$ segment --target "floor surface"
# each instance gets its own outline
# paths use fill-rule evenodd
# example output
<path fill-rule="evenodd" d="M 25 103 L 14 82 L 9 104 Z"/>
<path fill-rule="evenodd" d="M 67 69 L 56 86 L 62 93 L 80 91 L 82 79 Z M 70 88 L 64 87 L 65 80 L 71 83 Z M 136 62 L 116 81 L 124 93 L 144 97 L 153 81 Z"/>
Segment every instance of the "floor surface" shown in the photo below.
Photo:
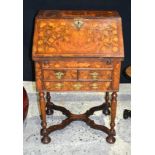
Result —
<path fill-rule="evenodd" d="M 27 118 L 24 124 L 23 133 L 24 131 L 24 155 L 131 155 L 130 145 L 131 141 L 130 139 L 131 135 L 131 122 L 130 118 L 126 120 L 123 119 L 123 109 L 130 109 L 130 85 L 121 85 L 120 92 L 118 96 L 118 102 L 116 124 L 116 140 L 115 144 L 108 144 L 105 139 L 107 135 L 101 131 L 93 129 L 88 126 L 83 122 L 79 121 L 75 121 L 68 126 L 62 130 L 57 131 L 50 133 L 51 140 L 51 144 L 42 144 L 40 141 L 41 136 L 40 135 L 40 121 L 38 107 L 38 100 L 37 93 L 31 89 L 30 83 L 25 82 L 24 86 L 28 92 L 29 100 L 29 110 Z M 63 106 L 67 108 L 74 113 L 80 114 L 84 112 L 91 107 L 102 104 L 104 100 L 104 93 L 79 93 L 72 92 L 68 93 L 51 93 L 52 100 L 55 104 Z M 110 117 L 103 115 L 101 111 L 97 112 L 96 113 L 91 117 L 96 123 L 105 125 L 109 127 L 109 121 Z M 59 123 L 66 117 L 59 112 L 55 111 L 53 116 L 48 116 L 47 119 L 48 124 L 52 124 L 51 125 Z"/>

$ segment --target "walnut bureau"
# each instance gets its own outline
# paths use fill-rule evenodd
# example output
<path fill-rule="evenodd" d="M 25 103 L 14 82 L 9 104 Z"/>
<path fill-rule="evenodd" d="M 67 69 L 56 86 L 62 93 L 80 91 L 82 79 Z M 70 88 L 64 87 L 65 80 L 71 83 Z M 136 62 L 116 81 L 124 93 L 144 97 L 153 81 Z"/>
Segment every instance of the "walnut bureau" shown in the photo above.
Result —
<path fill-rule="evenodd" d="M 115 143 L 115 122 L 117 102 L 117 93 L 119 89 L 120 74 L 121 62 L 124 58 L 124 53 L 121 18 L 117 11 L 107 11 L 65 10 L 40 10 L 35 19 L 35 24 L 33 41 L 32 56 L 35 63 L 35 70 L 36 84 L 39 95 L 40 108 L 42 123 L 41 135 L 43 136 L 41 140 L 45 145 L 51 141 L 49 134 L 55 130 L 62 129 L 68 125 L 73 121 L 81 120 L 91 127 L 103 131 L 108 135 L 106 139 L 108 143 Z M 99 106 L 93 107 L 84 113 L 79 115 L 71 113 L 70 111 L 63 107 L 54 104 L 51 100 L 50 94 L 51 90 L 53 92 L 61 91 L 59 92 L 68 91 L 78 91 L 82 92 L 87 91 L 101 91 L 105 92 L 105 102 Z M 110 128 L 97 124 L 88 117 L 98 110 L 102 110 L 105 115 L 111 115 Z M 61 112 L 68 117 L 59 124 L 51 126 L 48 126 L 46 120 L 46 115 L 52 115 L 54 110 L 62 111 Z M 110 98 L 110 92 L 111 96 L 111 101 Z"/>

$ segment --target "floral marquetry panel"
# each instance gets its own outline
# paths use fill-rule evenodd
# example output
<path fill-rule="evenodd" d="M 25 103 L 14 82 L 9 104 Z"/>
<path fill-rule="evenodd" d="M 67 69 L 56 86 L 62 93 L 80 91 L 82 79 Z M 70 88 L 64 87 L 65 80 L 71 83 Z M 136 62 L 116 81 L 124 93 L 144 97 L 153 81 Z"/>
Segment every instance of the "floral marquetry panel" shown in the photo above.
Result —
<path fill-rule="evenodd" d="M 46 57 L 51 56 L 58 56 L 61 54 L 64 56 L 90 56 L 123 57 L 123 44 L 122 37 L 121 20 L 119 16 L 112 17 L 112 15 L 110 19 L 104 12 L 102 18 L 89 18 L 89 15 L 87 11 L 88 16 L 77 16 L 73 17 L 63 16 L 59 19 L 55 18 L 48 18 L 48 19 L 43 16 L 36 18 L 33 47 L 33 57 L 40 56 Z M 64 13 L 67 14 L 67 12 Z M 99 13 L 102 14 L 102 12 Z"/>

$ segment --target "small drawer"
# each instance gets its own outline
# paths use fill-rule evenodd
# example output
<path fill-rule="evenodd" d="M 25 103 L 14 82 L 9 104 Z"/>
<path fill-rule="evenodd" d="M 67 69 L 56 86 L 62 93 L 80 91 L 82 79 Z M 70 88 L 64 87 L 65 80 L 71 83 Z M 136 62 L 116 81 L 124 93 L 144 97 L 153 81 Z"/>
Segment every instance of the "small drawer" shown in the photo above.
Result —
<path fill-rule="evenodd" d="M 44 82 L 44 88 L 49 91 L 106 91 L 111 90 L 111 82 Z"/>
<path fill-rule="evenodd" d="M 110 70 L 79 70 L 78 73 L 78 79 L 81 80 L 98 81 L 108 81 L 112 80 L 112 71 Z"/>
<path fill-rule="evenodd" d="M 52 68 L 50 69 L 57 68 L 55 69 L 60 68 L 113 68 L 113 61 L 110 59 L 108 59 L 104 58 L 106 59 L 88 58 L 90 59 L 86 58 L 84 59 L 82 58 L 77 60 L 73 59 L 68 59 L 70 58 L 66 59 L 64 57 L 64 60 L 59 60 L 61 59 L 54 61 L 56 60 L 50 61 L 46 61 L 42 63 L 42 67 L 45 69 L 48 68 Z"/>
<path fill-rule="evenodd" d="M 77 80 L 77 70 L 56 70 L 44 69 L 43 71 L 43 75 L 44 81 L 59 81 L 64 80 L 62 81 L 73 80 Z"/>

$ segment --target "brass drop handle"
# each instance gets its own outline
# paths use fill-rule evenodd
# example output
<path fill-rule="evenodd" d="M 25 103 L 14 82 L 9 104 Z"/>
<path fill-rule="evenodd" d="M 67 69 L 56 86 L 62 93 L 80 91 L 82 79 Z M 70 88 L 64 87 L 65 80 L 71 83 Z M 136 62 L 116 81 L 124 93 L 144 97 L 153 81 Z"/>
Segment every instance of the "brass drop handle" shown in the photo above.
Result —
<path fill-rule="evenodd" d="M 60 78 L 61 80 L 64 75 L 64 73 L 62 72 L 56 72 L 55 74 L 56 78 L 60 80 Z"/>
<path fill-rule="evenodd" d="M 96 80 L 98 77 L 99 73 L 95 72 L 90 73 L 91 77 L 92 75 L 93 80 Z"/>
<path fill-rule="evenodd" d="M 73 87 L 77 90 L 79 90 L 82 86 L 82 84 L 78 83 L 74 84 Z"/>
<path fill-rule="evenodd" d="M 56 84 L 55 85 L 56 90 L 57 89 L 61 89 L 64 85 L 63 83 L 58 83 Z"/>
<path fill-rule="evenodd" d="M 98 84 L 96 83 L 94 83 L 91 85 L 93 89 L 97 89 L 98 88 Z"/>
<path fill-rule="evenodd" d="M 84 22 L 80 19 L 75 19 L 74 22 L 74 26 L 78 29 L 80 29 L 84 24 Z"/>

